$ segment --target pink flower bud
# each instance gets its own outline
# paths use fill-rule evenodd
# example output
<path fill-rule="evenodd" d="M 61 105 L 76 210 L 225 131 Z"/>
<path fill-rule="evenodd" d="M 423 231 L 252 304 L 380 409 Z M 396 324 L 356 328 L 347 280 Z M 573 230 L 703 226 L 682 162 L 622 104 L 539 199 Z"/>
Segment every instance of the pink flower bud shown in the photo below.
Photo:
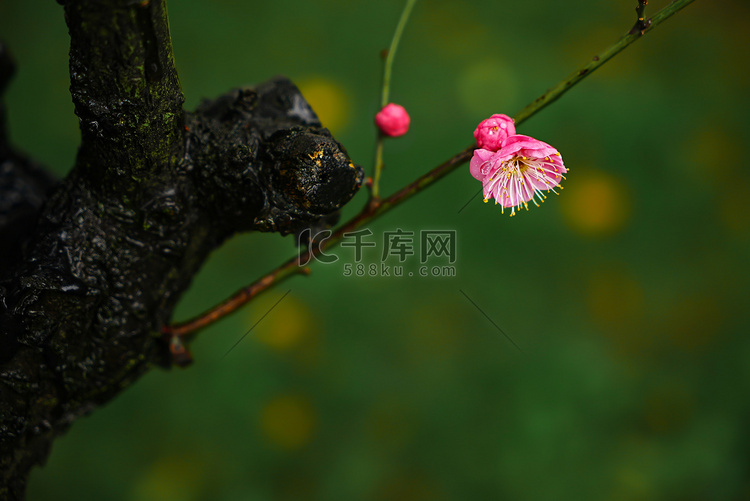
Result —
<path fill-rule="evenodd" d="M 485 120 L 480 123 L 474 132 L 474 136 L 477 142 L 477 147 L 492 151 L 498 151 L 503 141 L 509 136 L 515 135 L 516 132 L 513 120 L 509 116 L 502 114 L 494 114 L 491 118 Z"/>
<path fill-rule="evenodd" d="M 404 135 L 408 130 L 410 123 L 410 117 L 404 108 L 398 104 L 389 103 L 376 114 L 375 122 L 380 131 L 385 135 L 392 137 L 396 137 Z"/>

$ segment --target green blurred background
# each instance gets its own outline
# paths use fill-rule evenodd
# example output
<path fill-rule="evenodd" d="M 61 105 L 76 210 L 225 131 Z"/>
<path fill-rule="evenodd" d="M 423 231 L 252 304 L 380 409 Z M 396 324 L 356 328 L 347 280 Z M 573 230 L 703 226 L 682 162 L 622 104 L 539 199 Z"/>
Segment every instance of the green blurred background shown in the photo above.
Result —
<path fill-rule="evenodd" d="M 338 249 L 339 263 L 315 266 L 310 278 L 296 277 L 200 335 L 192 345 L 196 363 L 187 370 L 155 370 L 113 402 L 77 423 L 55 445 L 48 464 L 32 473 L 29 500 L 613 500 L 750 500 L 750 287 L 750 184 L 742 147 L 748 146 L 750 8 L 745 0 L 697 1 L 605 66 L 556 103 L 518 129 L 556 146 L 571 170 L 562 195 L 512 219 L 478 197 L 458 213 L 479 188 L 466 167 L 370 226 L 377 242 L 386 230 L 456 230 L 458 247 L 455 278 L 344 277 L 344 264 L 353 262 L 351 249 Z M 512 114 L 626 32 L 634 23 L 636 0 L 603 2 L 434 0 L 418 2 L 395 63 L 392 99 L 409 109 L 413 125 L 407 136 L 386 143 L 385 194 L 394 190 L 470 144 L 476 123 L 494 113 Z M 370 168 L 381 71 L 380 51 L 388 45 L 403 3 L 335 0 L 266 2 L 181 0 L 169 4 L 176 57 L 188 109 L 231 88 L 284 74 L 296 81 L 319 114 L 358 163 Z M 79 134 L 68 91 L 67 36 L 61 7 L 52 1 L 1 2 L 0 33 L 16 55 L 20 69 L 7 97 L 13 141 L 63 176 L 73 163 Z M 239 235 L 212 256 L 177 309 L 182 320 L 205 309 L 295 254 L 292 240 L 274 235 Z M 288 289 L 290 293 L 232 352 L 224 354 Z M 522 348 L 521 353 L 460 293 L 461 289 Z M 360 193 L 344 214 L 353 215 L 366 199 Z M 366 260 L 379 264 L 382 241 Z M 418 260 L 409 258 L 405 270 L 416 271 Z M 668 2 L 652 0 L 650 14 Z"/>

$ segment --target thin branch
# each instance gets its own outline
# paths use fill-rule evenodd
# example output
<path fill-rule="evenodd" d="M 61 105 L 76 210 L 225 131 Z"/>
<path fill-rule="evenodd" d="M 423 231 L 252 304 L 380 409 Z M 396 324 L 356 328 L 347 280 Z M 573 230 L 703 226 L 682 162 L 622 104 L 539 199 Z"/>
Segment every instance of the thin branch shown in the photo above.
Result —
<path fill-rule="evenodd" d="M 556 100 L 581 80 L 589 75 L 631 44 L 641 38 L 641 33 L 624 35 L 620 40 L 597 55 L 576 71 L 571 74 L 523 109 L 515 117 L 516 125 L 520 124 L 542 109 Z M 644 30 L 644 34 L 649 32 L 695 0 L 675 0 L 662 9 L 653 16 L 651 25 Z"/>
<path fill-rule="evenodd" d="M 390 86 L 393 63 L 400 39 L 411 12 L 417 0 L 407 0 L 385 58 L 382 86 L 381 103 L 380 105 L 381 109 L 389 103 Z M 371 197 L 370 204 L 376 204 L 379 202 L 379 187 L 383 164 L 383 148 L 384 136 L 382 132 L 378 131 L 376 139 L 376 148 L 373 179 L 371 187 Z"/>
<path fill-rule="evenodd" d="M 234 295 L 217 306 L 191 320 L 164 327 L 163 334 L 168 337 L 177 336 L 186 337 L 230 314 L 261 293 L 297 273 L 304 273 L 305 268 L 300 268 L 298 262 L 307 263 L 316 255 L 339 242 L 345 234 L 361 227 L 396 207 L 433 184 L 468 161 L 472 157 L 475 146 L 473 144 L 376 205 L 368 204 L 361 213 L 342 225 L 327 239 L 318 246 L 312 246 L 308 251 L 287 261 L 249 286 L 237 291 Z M 519 125 L 559 98 L 574 86 L 635 41 L 641 38 L 641 34 L 628 34 L 611 46 L 603 51 L 524 108 L 514 117 L 515 123 Z M 695 0 L 675 0 L 653 16 L 651 25 L 645 29 L 644 33 L 650 31 Z"/>
<path fill-rule="evenodd" d="M 407 1 L 398 23 L 389 49 L 385 61 L 383 82 L 381 98 L 381 108 L 385 106 L 389 103 L 390 84 L 393 64 L 398 46 L 407 21 L 417 0 L 407 0 Z"/>

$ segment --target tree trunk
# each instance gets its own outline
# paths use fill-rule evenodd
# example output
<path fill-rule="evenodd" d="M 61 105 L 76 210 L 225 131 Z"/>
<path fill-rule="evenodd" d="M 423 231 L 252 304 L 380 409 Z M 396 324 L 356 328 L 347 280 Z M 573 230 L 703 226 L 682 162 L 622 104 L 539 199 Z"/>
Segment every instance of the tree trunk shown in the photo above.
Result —
<path fill-rule="evenodd" d="M 354 195 L 362 182 L 362 170 L 352 164 L 345 150 L 324 128 L 294 85 L 281 77 L 254 88 L 236 89 L 189 112 L 182 111 L 183 97 L 174 63 L 164 0 L 70 0 L 62 2 L 71 38 L 70 60 L 71 92 L 83 135 L 74 168 L 66 178 L 58 183 L 9 145 L 0 115 L 0 472 L 0 499 L 22 499 L 30 467 L 45 462 L 52 442 L 74 421 L 117 395 L 155 364 L 171 366 L 169 343 L 159 332 L 170 319 L 175 304 L 209 253 L 235 232 L 253 230 L 292 233 L 329 218 Z M 13 72 L 13 63 L 6 49 L 0 46 L 0 95 Z"/>

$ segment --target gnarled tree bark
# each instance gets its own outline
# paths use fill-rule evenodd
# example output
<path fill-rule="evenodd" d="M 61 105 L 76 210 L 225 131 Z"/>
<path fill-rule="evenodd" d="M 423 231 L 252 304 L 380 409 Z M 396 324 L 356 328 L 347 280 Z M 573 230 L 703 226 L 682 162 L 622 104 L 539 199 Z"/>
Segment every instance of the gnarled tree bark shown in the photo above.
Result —
<path fill-rule="evenodd" d="M 71 92 L 83 136 L 73 170 L 59 183 L 9 145 L 0 116 L 0 499 L 23 499 L 29 469 L 45 461 L 54 438 L 64 432 L 71 423 L 111 399 L 156 364 L 171 365 L 169 348 L 159 331 L 170 319 L 175 304 L 208 254 L 234 232 L 254 230 L 290 233 L 328 219 L 357 192 L 363 173 L 319 121 L 294 85 L 281 77 L 254 88 L 239 88 L 202 105 L 194 112 L 186 112 L 173 57 L 164 0 L 61 0 L 71 38 L 70 60 Z M 11 77 L 14 65 L 6 49 L 0 46 L 0 95 Z"/>

